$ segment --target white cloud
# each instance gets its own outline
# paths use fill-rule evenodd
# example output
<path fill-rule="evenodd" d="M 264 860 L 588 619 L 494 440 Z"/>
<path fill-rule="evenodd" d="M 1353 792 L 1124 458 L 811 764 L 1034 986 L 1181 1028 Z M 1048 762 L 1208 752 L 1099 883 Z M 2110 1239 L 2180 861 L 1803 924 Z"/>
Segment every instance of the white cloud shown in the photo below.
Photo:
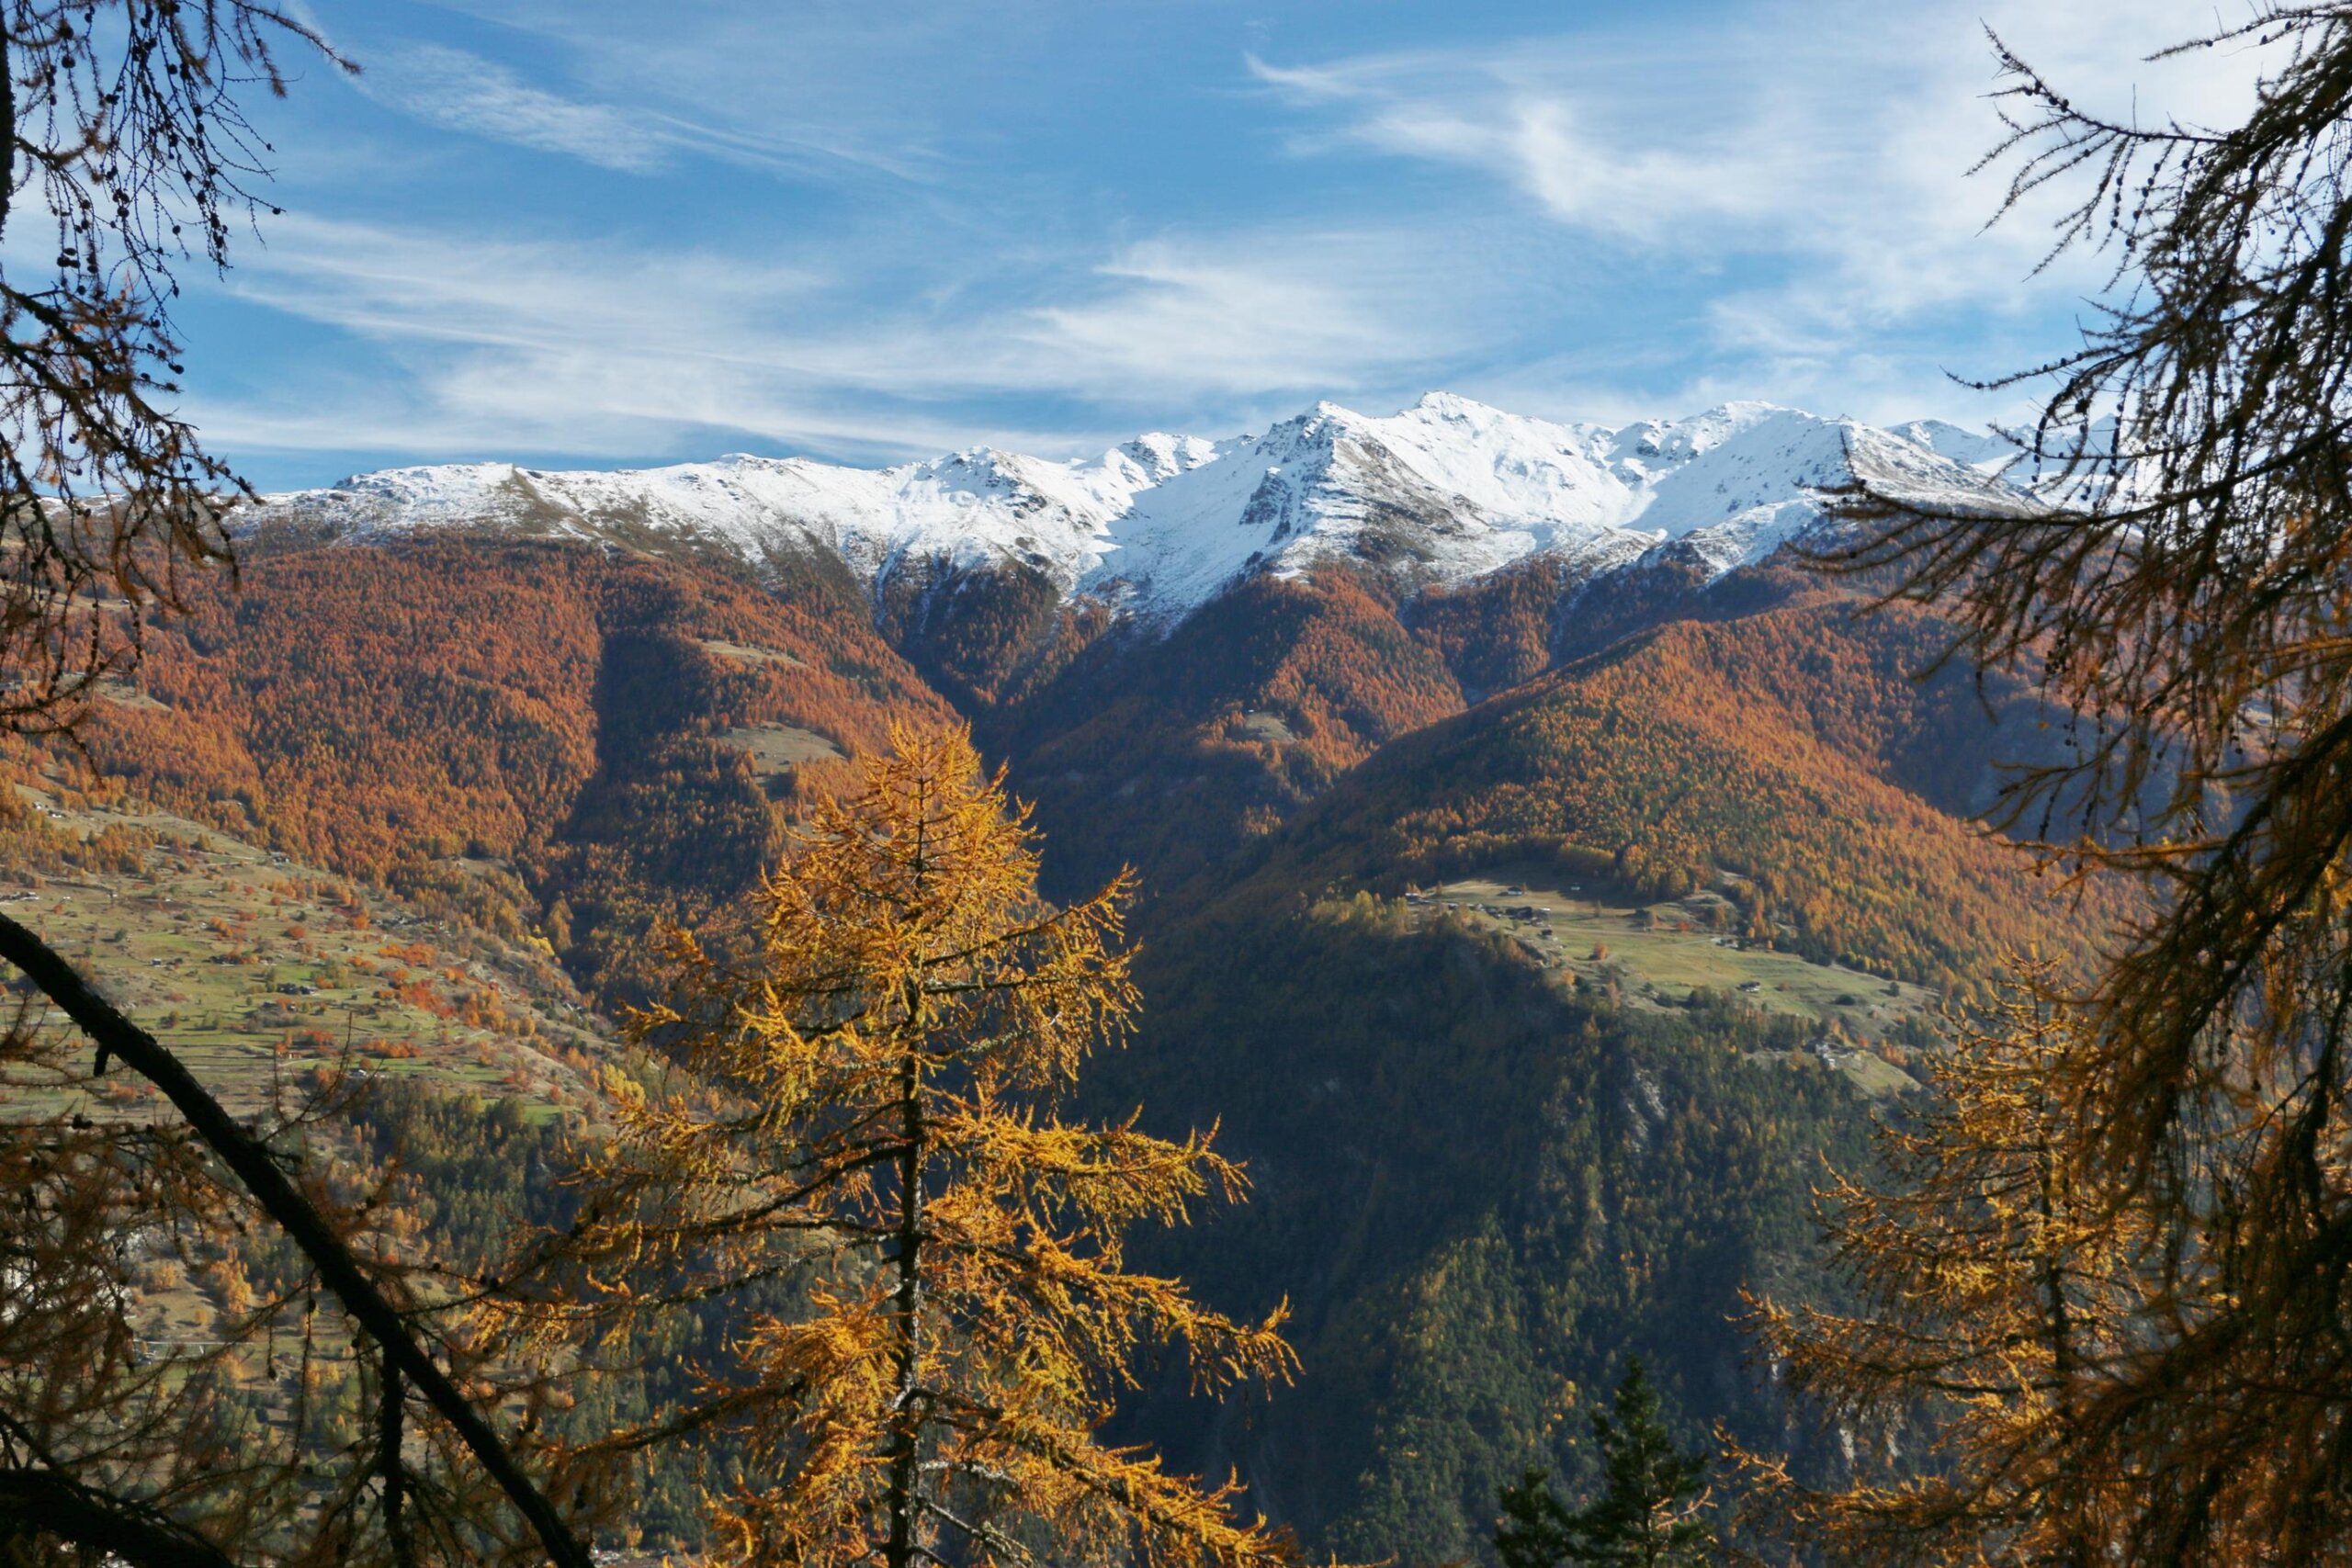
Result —
<path fill-rule="evenodd" d="M 758 130 L 706 121 L 651 102 L 614 103 L 569 97 L 532 84 L 508 67 L 462 50 L 436 44 L 416 44 L 374 52 L 358 84 L 372 97 L 442 129 L 565 155 L 614 171 L 643 175 L 663 168 L 682 155 L 697 155 L 797 174 L 829 174 L 839 165 L 877 170 L 902 177 L 915 177 L 919 161 L 905 153 L 885 154 L 820 130 L 796 130 L 775 115 L 763 115 Z"/>
<path fill-rule="evenodd" d="M 1252 396 L 1341 387 L 1435 360 L 1443 344 L 1437 312 L 1408 324 L 1383 310 L 1399 292 L 1394 269 L 1414 265 L 1409 253 L 1394 236 L 1351 233 L 1227 236 L 1214 245 L 1163 241 L 1133 246 L 1095 269 L 1100 287 L 1090 299 L 1039 307 L 1008 326 L 1010 344 L 995 362 L 1070 388 L 1160 389 L 1187 400 L 1217 392 Z"/>
<path fill-rule="evenodd" d="M 609 169 L 639 173 L 659 165 L 670 152 L 662 136 L 650 132 L 642 117 L 601 105 L 572 101 L 527 84 L 508 68 L 457 49 L 422 44 L 372 62 L 361 81 L 369 94 L 444 129 L 495 138 L 540 151 L 564 153 Z"/>
<path fill-rule="evenodd" d="M 1665 148 L 1590 129 L 1589 108 L 1573 95 L 1544 87 L 1538 71 L 1531 81 L 1528 56 L 1429 56 L 1383 59 L 1324 68 L 1282 69 L 1250 56 L 1247 64 L 1255 78 L 1306 105 L 1346 106 L 1352 110 L 1340 138 L 1384 152 L 1472 167 L 1519 189 L 1555 220 L 1652 243 L 1693 217 L 1766 217 L 1772 190 L 1752 179 L 1727 179 L 1742 155 L 1735 146 L 1701 135 L 1683 147 Z"/>
<path fill-rule="evenodd" d="M 1407 371 L 1441 340 L 1378 319 L 1376 295 L 1326 276 L 1359 275 L 1348 253 L 1397 248 L 1374 237 L 1341 234 L 1201 246 L 1167 239 L 1131 246 L 1076 276 L 1055 304 L 1006 304 L 968 314 L 842 310 L 832 273 L 705 252 L 665 253 L 545 241 L 496 241 L 288 218 L 232 278 L 242 298 L 352 334 L 399 367 L 398 385 L 320 372 L 300 398 L 207 406 L 197 412 L 213 440 L 244 450 L 367 448 L 480 452 L 504 445 L 594 457 L 642 455 L 732 432 L 787 447 L 865 456 L 910 456 L 984 439 L 1048 452 L 1131 435 L 1126 423 L 1056 431 L 1006 427 L 945 408 L 954 400 L 1016 394 L 1064 398 L 1143 421 L 1204 405 L 1224 410 Z"/>
<path fill-rule="evenodd" d="M 1306 156 L 1350 149 L 1477 172 L 1552 224 L 1626 248 L 1649 265 L 1721 276 L 1700 316 L 1725 361 L 1771 367 L 1780 381 L 1816 385 L 1905 327 L 1962 312 L 2025 314 L 2096 290 L 2106 273 L 2097 258 L 2075 257 L 2039 279 L 2030 276 L 2051 243 L 2052 200 L 2034 200 L 1987 232 L 2005 174 L 1965 175 L 2000 133 L 1985 24 L 1995 28 L 2082 103 L 2110 114 L 2225 121 L 2244 107 L 2259 55 L 2215 51 L 2154 65 L 2140 59 L 2149 47 L 2215 26 L 2211 0 L 2154 0 L 2124 8 L 2098 0 L 1997 0 L 1988 7 L 1941 0 L 1891 17 L 1882 4 L 1835 3 L 1762 9 L 1725 25 L 1678 29 L 1669 39 L 1648 28 L 1489 48 L 1369 56 L 1291 66 L 1250 61 L 1253 76 L 1319 128 L 1294 143 Z"/>

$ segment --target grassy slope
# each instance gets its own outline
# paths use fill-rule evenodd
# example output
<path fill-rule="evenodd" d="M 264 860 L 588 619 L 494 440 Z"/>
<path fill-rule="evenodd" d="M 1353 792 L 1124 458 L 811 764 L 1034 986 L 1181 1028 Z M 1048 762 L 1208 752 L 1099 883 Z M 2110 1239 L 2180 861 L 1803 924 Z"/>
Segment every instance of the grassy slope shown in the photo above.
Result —
<path fill-rule="evenodd" d="M 601 1028 L 544 945 L 509 943 L 463 919 L 436 919 L 392 896 L 168 814 L 96 808 L 47 780 L 10 784 L 5 898 L 10 913 L 92 972 L 131 1017 L 160 1035 L 233 1111 L 258 1114 L 280 1093 L 300 1100 L 319 1070 L 421 1077 L 483 1094 L 519 1096 L 543 1108 L 585 1104 Z M 12 1115 L 91 1103 L 130 1113 L 153 1101 L 152 1091 L 120 1073 L 94 1086 L 21 1087 L 7 1097 Z"/>
<path fill-rule="evenodd" d="M 1505 933 L 1559 986 L 1600 994 L 1637 1011 L 1669 1012 L 1724 1000 L 1798 1021 L 1860 1048 L 1835 1052 L 1860 1086 L 1871 1092 L 1911 1088 L 1911 1080 L 1877 1053 L 1901 1054 L 1932 1024 L 1942 999 L 1927 988 L 1745 942 L 1724 930 L 1734 906 L 1713 892 L 1647 905 L 1612 899 L 1600 883 L 1547 888 L 1534 874 L 1500 874 L 1447 883 L 1408 908 L 1417 925 L 1452 919 Z"/>

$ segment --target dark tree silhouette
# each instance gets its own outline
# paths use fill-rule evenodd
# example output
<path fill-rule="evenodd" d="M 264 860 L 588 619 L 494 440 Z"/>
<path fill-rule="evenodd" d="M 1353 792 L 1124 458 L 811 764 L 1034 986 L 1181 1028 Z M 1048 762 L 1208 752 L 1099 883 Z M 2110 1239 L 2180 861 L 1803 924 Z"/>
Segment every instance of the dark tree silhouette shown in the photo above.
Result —
<path fill-rule="evenodd" d="M 1560 1568 L 1564 1564 L 1598 1564 L 1663 1568 L 1705 1563 L 1715 1536 L 1707 1519 L 1706 1459 L 1677 1450 L 1663 1422 L 1660 1399 L 1636 1358 L 1616 1391 L 1611 1412 L 1594 1411 L 1590 1423 L 1601 1461 L 1601 1488 L 1590 1503 L 1571 1511 L 1552 1490 L 1545 1472 L 1530 1470 L 1518 1484 L 1504 1486 L 1495 1546 L 1506 1568 Z"/>
<path fill-rule="evenodd" d="M 241 97 L 256 88 L 282 95 L 287 80 L 276 49 L 288 44 L 347 69 L 317 32 L 288 11 L 253 0 L 7 0 L 0 6 L 0 125 L 8 160 L 0 188 L 0 236 L 23 243 L 28 230 L 51 230 L 56 246 L 45 265 L 0 266 L 0 727 L 40 729 L 69 724 L 92 682 L 136 662 L 145 606 L 176 602 L 186 569 L 229 558 L 221 517 L 245 488 L 171 408 L 183 367 L 171 312 L 184 263 L 226 267 L 232 230 L 257 214 L 269 150 L 241 112 Z"/>

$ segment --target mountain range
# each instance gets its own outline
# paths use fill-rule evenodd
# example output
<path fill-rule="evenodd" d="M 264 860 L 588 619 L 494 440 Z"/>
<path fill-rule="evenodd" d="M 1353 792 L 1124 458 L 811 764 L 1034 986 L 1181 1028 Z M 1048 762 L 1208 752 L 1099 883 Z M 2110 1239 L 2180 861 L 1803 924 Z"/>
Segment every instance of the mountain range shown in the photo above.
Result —
<path fill-rule="evenodd" d="M 607 1021 L 652 981 L 646 932 L 662 919 L 723 931 L 812 792 L 840 788 L 896 723 L 966 723 L 1034 812 L 1051 896 L 1082 896 L 1133 865 L 1144 1021 L 1129 1047 L 1091 1066 L 1085 1108 L 1172 1133 L 1219 1125 L 1255 1196 L 1137 1251 L 1236 1313 L 1291 1303 L 1302 1382 L 1259 1407 L 1206 1409 L 1152 1376 L 1127 1419 L 1184 1468 L 1242 1473 L 1255 1501 L 1320 1551 L 1436 1562 L 1486 1554 L 1497 1486 L 1533 1464 L 1589 1479 L 1582 1410 L 1639 1353 L 1698 1442 L 1712 1426 L 1803 1447 L 1733 1325 L 1742 1286 L 1818 1290 L 1807 1194 L 1936 1045 L 1935 1009 L 1985 984 L 2011 948 L 2078 946 L 2120 912 L 2099 887 L 2052 902 L 2016 851 L 1975 824 L 2005 774 L 2067 733 L 2010 679 L 1939 664 L 1952 632 L 1928 606 L 1883 605 L 1793 552 L 1857 477 L 1955 508 L 2033 507 L 2003 442 L 1928 421 L 1886 430 L 1749 402 L 1622 428 L 1544 423 L 1439 393 L 1385 419 L 1323 403 L 1256 436 L 1143 436 L 1084 461 L 975 451 L 876 470 L 752 457 L 608 474 L 476 464 L 393 469 L 262 502 L 237 519 L 238 577 L 196 575 L 178 611 L 153 618 L 137 678 L 103 687 L 74 747 L 3 743 L 0 840 L 37 877 L 44 919 L 86 920 L 85 956 L 122 982 L 124 1005 L 212 1072 L 299 1073 L 346 1049 L 427 1096 L 445 1132 L 493 1095 L 576 1109 Z M 692 1500 L 683 1470 L 647 1494 Z M 688 1529 L 688 1501 L 646 1529 Z"/>
<path fill-rule="evenodd" d="M 1063 597 L 1094 597 L 1136 617 L 1166 624 L 1254 575 L 1293 579 L 1335 563 L 1374 569 L 1403 589 L 1459 586 L 1538 557 L 1592 572 L 1639 567 L 1669 554 L 1716 575 L 1758 560 L 1821 520 L 1818 493 L 1857 479 L 1950 502 L 2003 502 L 1989 480 L 2018 456 L 2003 439 L 1927 420 L 1887 430 L 1758 402 L 1731 402 L 1688 418 L 1613 427 L 1530 419 L 1437 391 L 1391 417 L 1367 417 L 1327 400 L 1258 434 L 1220 439 L 1148 433 L 1088 459 L 1052 461 L 983 447 L 876 470 L 751 456 L 623 472 L 557 472 L 494 463 L 397 468 L 354 477 L 332 488 L 272 497 L 251 525 L 364 543 L 420 527 L 491 525 L 543 536 L 703 544 L 758 565 L 786 551 L 820 551 L 842 562 L 877 596 L 895 580 L 994 569 L 1041 573 Z"/>

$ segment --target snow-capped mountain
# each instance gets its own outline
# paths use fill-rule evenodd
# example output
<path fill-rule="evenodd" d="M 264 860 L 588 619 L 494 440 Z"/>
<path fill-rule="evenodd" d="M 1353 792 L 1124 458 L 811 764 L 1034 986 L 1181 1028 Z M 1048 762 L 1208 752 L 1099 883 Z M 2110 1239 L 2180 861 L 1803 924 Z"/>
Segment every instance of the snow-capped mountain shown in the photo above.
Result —
<path fill-rule="evenodd" d="M 1820 491 L 1866 471 L 1877 484 L 1996 507 L 2024 499 L 1993 479 L 2011 454 L 1998 440 L 1931 421 L 1884 430 L 1760 403 L 1730 403 L 1687 419 L 1610 427 L 1520 417 L 1452 394 L 1431 393 L 1392 417 L 1368 417 L 1327 401 L 1258 435 L 1220 440 L 1148 434 L 1089 459 L 1054 461 L 982 448 L 876 470 L 748 456 L 637 471 L 550 472 L 496 463 L 393 468 L 266 501 L 251 526 L 279 521 L 359 543 L 421 527 L 486 527 L 639 543 L 663 538 L 718 545 L 757 565 L 810 549 L 833 553 L 872 588 L 910 567 L 932 573 L 1016 565 L 1044 573 L 1067 595 L 1100 595 L 1149 619 L 1173 620 L 1249 574 L 1296 575 L 1334 559 L 1363 563 L 1415 585 L 1462 583 L 1542 552 L 1597 568 L 1632 563 L 1659 548 L 1716 574 L 1760 558 L 1821 519 Z"/>

